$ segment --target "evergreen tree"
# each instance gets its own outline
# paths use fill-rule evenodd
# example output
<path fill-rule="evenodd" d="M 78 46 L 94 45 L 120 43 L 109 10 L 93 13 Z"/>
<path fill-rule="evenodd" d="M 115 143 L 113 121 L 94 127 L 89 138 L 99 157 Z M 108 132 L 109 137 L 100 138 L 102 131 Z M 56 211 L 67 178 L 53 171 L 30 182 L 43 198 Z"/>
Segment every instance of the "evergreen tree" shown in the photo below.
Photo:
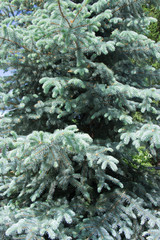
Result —
<path fill-rule="evenodd" d="M 152 157 L 152 161 L 156 164 L 158 160 L 160 149 L 160 111 L 156 102 L 160 100 L 160 90 L 151 86 L 150 82 L 159 80 L 160 70 L 150 65 L 150 57 L 156 61 L 160 61 L 160 45 L 146 36 L 150 23 L 155 22 L 155 18 L 148 16 L 143 10 L 144 4 L 160 4 L 159 0 L 61 0 L 3 0 L 0 4 L 0 59 L 0 67 L 6 71 L 11 67 L 15 71 L 12 77 L 0 77 L 0 109 L 7 110 L 1 119 L 0 154 L 0 231 L 1 239 L 52 240 L 121 240 L 130 239 L 134 240 L 145 239 L 151 240 L 160 239 L 160 196 L 159 175 L 145 167 L 135 164 L 132 156 L 136 154 L 139 147 L 145 147 Z M 143 121 L 134 116 L 139 113 Z"/>

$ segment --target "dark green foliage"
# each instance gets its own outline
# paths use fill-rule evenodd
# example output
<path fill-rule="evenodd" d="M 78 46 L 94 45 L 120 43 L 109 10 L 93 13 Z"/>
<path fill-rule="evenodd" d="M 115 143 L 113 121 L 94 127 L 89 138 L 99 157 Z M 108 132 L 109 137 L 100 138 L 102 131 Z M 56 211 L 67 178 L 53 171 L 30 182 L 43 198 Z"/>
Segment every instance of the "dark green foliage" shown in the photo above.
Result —
<path fill-rule="evenodd" d="M 148 28 L 149 32 L 148 34 L 148 37 L 155 41 L 160 43 L 160 9 L 155 8 L 155 6 L 151 5 L 149 8 L 145 7 L 144 6 L 144 10 L 148 13 L 148 15 L 157 19 L 157 22 L 153 23 L 152 22 Z M 154 67 L 158 69 L 159 67 L 160 69 L 160 64 L 156 61 L 155 63 L 153 60 L 153 63 L 151 58 L 151 62 Z"/>
<path fill-rule="evenodd" d="M 146 12 L 148 12 L 150 16 L 151 16 L 157 19 L 157 22 L 155 23 L 151 23 L 149 27 L 149 31 L 150 31 L 148 36 L 150 36 L 148 37 L 156 41 L 157 42 L 159 42 L 160 40 L 160 10 L 156 9 L 155 6 L 150 7 L 152 8 L 144 8 Z"/>

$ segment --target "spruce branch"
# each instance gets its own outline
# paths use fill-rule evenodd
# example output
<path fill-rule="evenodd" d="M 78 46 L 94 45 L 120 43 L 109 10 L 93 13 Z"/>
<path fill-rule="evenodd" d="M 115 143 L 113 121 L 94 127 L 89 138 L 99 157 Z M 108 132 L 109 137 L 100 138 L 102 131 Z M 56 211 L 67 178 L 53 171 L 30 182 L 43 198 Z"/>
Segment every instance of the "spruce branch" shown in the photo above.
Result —
<path fill-rule="evenodd" d="M 125 190 L 120 194 L 119 195 L 119 196 L 117 200 L 113 205 L 112 203 L 111 209 L 109 211 L 110 213 L 113 212 L 113 211 L 118 205 L 121 201 L 125 195 L 126 191 Z M 100 223 L 103 227 L 103 223 L 107 220 L 107 217 L 106 217 L 103 219 L 102 220 Z M 88 239 L 92 238 L 90 237 L 96 233 L 91 233 L 87 239 L 85 240 L 90 240 Z"/>
<path fill-rule="evenodd" d="M 2 46 L 5 40 L 6 39 L 3 39 L 1 45 L 0 43 L 0 48 Z"/>
<path fill-rule="evenodd" d="M 130 1 L 129 3 L 127 3 L 123 5 L 117 9 L 112 12 L 112 14 L 113 14 L 118 11 L 130 5 Z M 135 0 L 132 2 L 137 2 L 139 0 Z"/>
<path fill-rule="evenodd" d="M 58 0 L 58 4 L 61 15 L 66 21 L 68 24 L 70 28 L 71 26 L 71 25 L 67 18 L 66 17 L 63 13 L 61 6 L 60 0 Z"/>
<path fill-rule="evenodd" d="M 14 18 L 15 16 L 14 11 L 13 10 L 10 4 L 9 3 L 9 7 L 13 16 Z"/>
<path fill-rule="evenodd" d="M 79 10 L 76 15 L 74 19 L 72 21 L 71 26 L 72 26 L 78 16 L 85 6 L 86 6 L 87 2 L 79 9 Z"/>
<path fill-rule="evenodd" d="M 3 11 L 9 18 L 9 13 L 7 9 L 3 9 Z"/>
<path fill-rule="evenodd" d="M 10 42 L 16 45 L 21 48 L 24 48 L 26 51 L 33 52 L 33 51 L 29 49 L 25 46 L 24 45 L 20 45 L 20 44 L 12 40 L 2 37 L 0 37 L 1 40 L 2 38 L 2 40 Z"/>

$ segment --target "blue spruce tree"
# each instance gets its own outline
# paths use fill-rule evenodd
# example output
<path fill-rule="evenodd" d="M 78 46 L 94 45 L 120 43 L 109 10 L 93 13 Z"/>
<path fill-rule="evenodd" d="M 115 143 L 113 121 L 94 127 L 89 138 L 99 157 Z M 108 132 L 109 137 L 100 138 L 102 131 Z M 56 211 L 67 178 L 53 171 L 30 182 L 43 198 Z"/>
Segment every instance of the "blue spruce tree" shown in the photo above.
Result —
<path fill-rule="evenodd" d="M 159 82 L 160 70 L 151 65 L 151 60 L 159 62 L 160 58 L 160 43 L 150 39 L 148 35 L 148 26 L 157 20 L 143 11 L 143 6 L 160 5 L 160 0 L 34 0 L 3 0 L 0 4 L 0 68 L 6 71 L 14 68 L 14 75 L 0 78 L 0 108 L 4 113 L 0 120 L 0 235 L 2 240 L 15 240 L 19 239 L 34 240 L 140 240 L 151 240 L 160 239 L 160 178 L 158 172 L 154 171 L 135 163 L 133 157 L 141 146 L 149 152 L 153 165 L 158 165 L 160 149 L 160 112 L 159 108 L 160 94 Z M 156 82 L 156 87 L 151 84 Z"/>

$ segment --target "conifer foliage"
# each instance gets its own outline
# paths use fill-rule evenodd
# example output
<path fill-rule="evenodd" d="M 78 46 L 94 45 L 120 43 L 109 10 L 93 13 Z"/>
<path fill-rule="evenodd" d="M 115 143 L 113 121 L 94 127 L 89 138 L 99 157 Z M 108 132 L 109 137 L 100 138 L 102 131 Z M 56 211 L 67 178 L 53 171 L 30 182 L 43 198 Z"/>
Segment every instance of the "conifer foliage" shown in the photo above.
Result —
<path fill-rule="evenodd" d="M 150 82 L 159 82 L 160 70 L 150 65 L 150 58 L 156 61 L 160 61 L 160 44 L 148 38 L 148 26 L 157 20 L 143 12 L 143 6 L 153 4 L 160 5 L 160 0 L 42 0 L 3 0 L 0 4 L 0 68 L 7 72 L 10 67 L 15 70 L 13 76 L 0 77 L 0 109 L 6 110 L 0 120 L 0 224 L 0 231 L 1 239 L 8 240 L 16 239 L 37 240 L 107 240 L 144 239 L 151 240 L 160 239 L 160 179 L 158 173 L 135 164 L 133 158 L 140 146 L 146 148 L 152 157 L 152 161 L 156 165 L 159 160 L 160 144 L 160 112 L 158 105 L 160 98 L 160 89 L 153 87 Z M 138 121 L 137 114 L 143 121 Z"/>

